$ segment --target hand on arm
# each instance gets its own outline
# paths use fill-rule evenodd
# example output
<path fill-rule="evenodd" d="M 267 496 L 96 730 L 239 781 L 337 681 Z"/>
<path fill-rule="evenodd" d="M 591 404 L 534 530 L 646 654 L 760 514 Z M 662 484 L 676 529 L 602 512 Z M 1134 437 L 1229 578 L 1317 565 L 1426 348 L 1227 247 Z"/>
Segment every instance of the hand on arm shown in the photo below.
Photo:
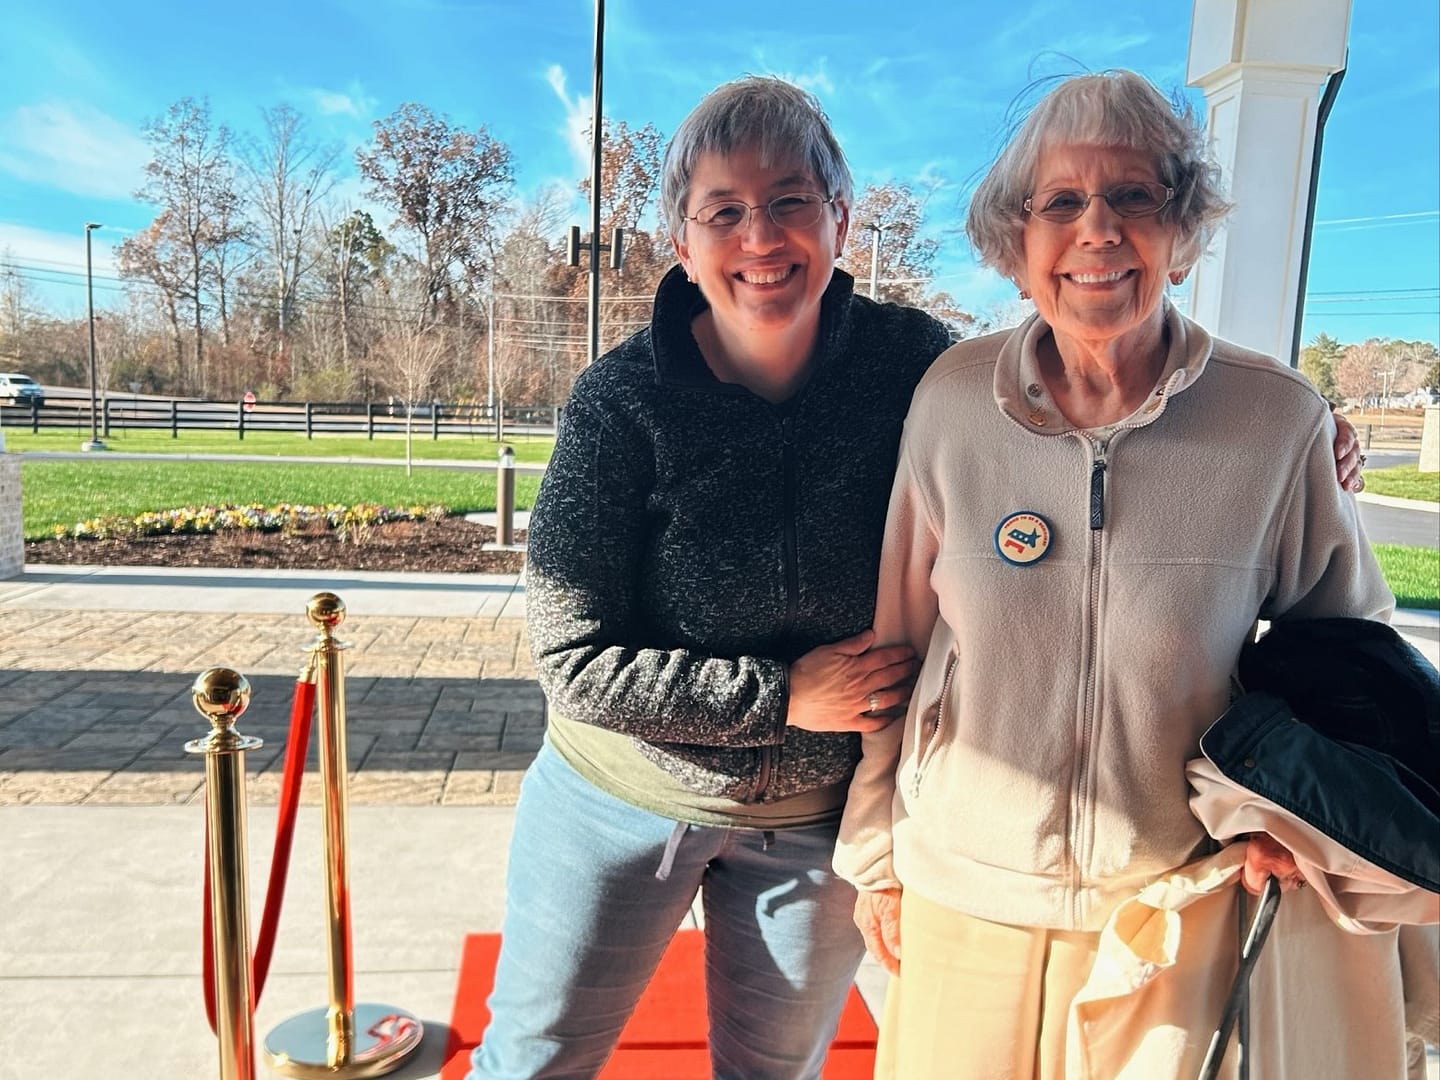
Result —
<path fill-rule="evenodd" d="M 902 715 L 910 695 L 919 663 L 908 645 L 871 648 L 875 635 L 868 629 L 852 637 L 811 650 L 790 665 L 787 725 L 813 731 L 877 731 Z"/>
<path fill-rule="evenodd" d="M 872 891 L 862 891 L 858 893 L 854 911 L 854 921 L 861 932 L 867 949 L 890 974 L 898 976 L 900 964 L 900 914 L 902 891 L 898 887 Z"/>
<path fill-rule="evenodd" d="M 1352 423 L 1337 408 L 1332 410 L 1337 429 L 1333 450 L 1336 463 L 1337 480 L 1343 490 L 1354 493 L 1364 490 L 1365 482 L 1362 472 L 1366 456 L 1361 452 L 1357 433 Z"/>

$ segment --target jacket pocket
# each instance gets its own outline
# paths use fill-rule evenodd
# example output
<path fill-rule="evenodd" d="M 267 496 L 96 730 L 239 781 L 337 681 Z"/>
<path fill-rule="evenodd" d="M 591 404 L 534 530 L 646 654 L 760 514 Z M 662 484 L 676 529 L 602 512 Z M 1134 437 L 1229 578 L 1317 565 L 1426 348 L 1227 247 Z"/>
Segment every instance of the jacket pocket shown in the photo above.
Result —
<path fill-rule="evenodd" d="M 918 796 L 925 773 L 936 755 L 943 734 L 945 705 L 958 661 L 958 655 L 952 650 L 948 655 L 939 693 L 933 701 L 921 711 L 917 718 L 916 763 L 911 794 Z"/>

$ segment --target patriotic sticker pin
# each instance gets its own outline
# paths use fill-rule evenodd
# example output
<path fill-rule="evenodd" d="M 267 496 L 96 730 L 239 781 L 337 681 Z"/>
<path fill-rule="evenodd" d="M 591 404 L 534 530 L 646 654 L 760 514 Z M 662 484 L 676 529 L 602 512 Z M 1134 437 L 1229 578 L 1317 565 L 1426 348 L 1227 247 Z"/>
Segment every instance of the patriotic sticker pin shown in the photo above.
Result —
<path fill-rule="evenodd" d="M 1049 522 L 1039 514 L 1027 511 L 1011 513 L 1000 522 L 995 532 L 994 542 L 997 552 L 1003 560 L 1013 565 L 1024 566 L 1037 562 L 1047 554 L 1052 540 L 1052 531 Z"/>

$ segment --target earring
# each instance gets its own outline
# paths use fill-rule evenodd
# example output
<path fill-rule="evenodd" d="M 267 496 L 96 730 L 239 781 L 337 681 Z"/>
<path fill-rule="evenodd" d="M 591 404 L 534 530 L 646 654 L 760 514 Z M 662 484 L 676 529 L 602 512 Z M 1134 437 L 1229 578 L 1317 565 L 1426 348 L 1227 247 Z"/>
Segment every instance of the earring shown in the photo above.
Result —
<path fill-rule="evenodd" d="M 1184 270 L 1176 270 L 1169 273 L 1169 280 L 1172 285 L 1177 287 L 1183 283 L 1186 278 L 1188 271 Z"/>
<path fill-rule="evenodd" d="M 1027 289 L 1021 288 L 1018 293 L 1018 298 L 1022 301 L 1027 301 L 1031 299 L 1031 295 Z"/>

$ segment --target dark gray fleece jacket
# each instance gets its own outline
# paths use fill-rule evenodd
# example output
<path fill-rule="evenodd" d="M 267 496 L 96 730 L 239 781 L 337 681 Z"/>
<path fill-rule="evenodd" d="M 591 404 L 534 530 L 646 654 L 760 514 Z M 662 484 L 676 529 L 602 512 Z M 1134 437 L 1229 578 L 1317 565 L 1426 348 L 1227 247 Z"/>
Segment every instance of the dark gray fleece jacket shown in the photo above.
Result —
<path fill-rule="evenodd" d="M 880 546 L 902 424 L 917 380 L 950 340 L 941 323 L 916 310 L 853 296 L 853 278 L 837 269 L 822 301 L 819 359 L 802 391 L 774 406 L 742 387 L 715 379 L 691 335 L 690 322 L 705 302 L 677 267 L 660 284 L 651 325 L 596 361 L 576 382 L 530 524 L 527 593 L 529 634 L 540 682 L 554 713 L 630 735 L 642 752 L 692 791 L 742 802 L 771 801 L 847 780 L 858 757 L 859 737 L 787 728 L 787 665 L 814 647 L 871 626 Z"/>

